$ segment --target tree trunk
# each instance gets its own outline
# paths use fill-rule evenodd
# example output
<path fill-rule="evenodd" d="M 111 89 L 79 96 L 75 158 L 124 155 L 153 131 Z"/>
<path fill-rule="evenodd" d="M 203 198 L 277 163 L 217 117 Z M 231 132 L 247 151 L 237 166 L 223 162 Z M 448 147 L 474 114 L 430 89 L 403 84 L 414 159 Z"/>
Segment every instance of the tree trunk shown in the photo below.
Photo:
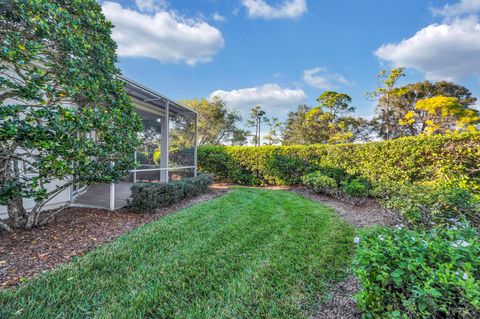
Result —
<path fill-rule="evenodd" d="M 27 218 L 27 214 L 23 206 L 23 199 L 20 197 L 15 197 L 9 201 L 7 205 L 8 213 L 9 217 L 11 221 L 11 227 L 16 228 L 23 228 L 26 226 Z"/>

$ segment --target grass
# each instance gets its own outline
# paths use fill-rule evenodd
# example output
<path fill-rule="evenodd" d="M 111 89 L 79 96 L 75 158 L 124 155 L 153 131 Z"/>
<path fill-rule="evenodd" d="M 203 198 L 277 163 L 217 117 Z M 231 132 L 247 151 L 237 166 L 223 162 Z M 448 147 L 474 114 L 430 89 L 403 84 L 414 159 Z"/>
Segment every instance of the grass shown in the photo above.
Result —
<path fill-rule="evenodd" d="M 353 230 L 339 219 L 333 210 L 295 194 L 284 191 L 236 188 L 224 196 L 189 208 L 132 231 L 113 242 L 53 271 L 41 275 L 18 288 L 0 292 L 0 318 L 239 318 L 309 318 L 333 284 L 344 277 L 351 260 Z"/>

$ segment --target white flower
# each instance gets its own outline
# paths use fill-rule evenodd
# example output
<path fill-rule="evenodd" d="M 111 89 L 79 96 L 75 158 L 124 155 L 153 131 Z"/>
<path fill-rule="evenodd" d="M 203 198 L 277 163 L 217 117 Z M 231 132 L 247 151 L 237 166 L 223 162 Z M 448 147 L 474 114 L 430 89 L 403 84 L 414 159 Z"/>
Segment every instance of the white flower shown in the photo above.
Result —
<path fill-rule="evenodd" d="M 463 280 L 467 280 L 468 278 L 468 274 L 466 273 L 464 273 L 462 277 Z"/>
<path fill-rule="evenodd" d="M 378 238 L 382 241 L 384 241 L 384 236 L 383 235 L 379 235 Z"/>
<path fill-rule="evenodd" d="M 405 227 L 404 226 L 403 224 L 400 224 L 396 226 L 397 229 L 401 229 Z"/>
<path fill-rule="evenodd" d="M 451 246 L 456 248 L 459 247 L 466 247 L 470 246 L 470 244 L 464 240 L 458 240 L 454 242 L 453 242 L 450 244 Z"/>
<path fill-rule="evenodd" d="M 354 237 L 353 243 L 354 242 L 355 244 L 359 244 L 360 242 L 360 238 L 358 237 Z"/>

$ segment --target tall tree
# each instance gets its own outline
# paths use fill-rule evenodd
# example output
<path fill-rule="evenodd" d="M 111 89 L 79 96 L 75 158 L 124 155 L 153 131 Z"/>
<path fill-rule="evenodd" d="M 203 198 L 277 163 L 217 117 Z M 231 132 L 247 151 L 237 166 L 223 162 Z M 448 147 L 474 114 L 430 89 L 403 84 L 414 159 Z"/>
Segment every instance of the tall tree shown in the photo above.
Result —
<path fill-rule="evenodd" d="M 117 78 L 120 72 L 116 67 L 116 44 L 111 38 L 112 24 L 106 20 L 98 3 L 92 0 L 66 1 L 32 0 L 11 0 L 3 3 L 0 12 L 0 39 L 2 43 L 0 73 L 0 144 L 0 204 L 7 205 L 11 226 L 30 228 L 49 219 L 40 220 L 40 211 L 51 199 L 75 183 L 86 185 L 101 182 L 115 182 L 134 166 L 133 153 L 139 142 L 137 134 L 141 129 L 141 122 L 124 89 L 122 81 Z M 27 212 L 23 205 L 23 197 L 35 199 L 35 206 Z"/>
<path fill-rule="evenodd" d="M 281 141 L 281 131 L 283 124 L 283 122 L 279 121 L 279 119 L 275 117 L 271 118 L 265 117 L 264 121 L 268 128 L 268 131 L 264 138 L 266 142 L 267 145 L 275 145 L 280 143 Z"/>
<path fill-rule="evenodd" d="M 382 70 L 377 76 L 381 82 L 379 86 L 375 91 L 367 93 L 367 96 L 373 100 L 377 101 L 376 114 L 373 122 L 377 124 L 376 126 L 379 136 L 388 140 L 395 137 L 394 132 L 394 128 L 398 126 L 398 121 L 394 115 L 393 107 L 394 99 L 403 92 L 397 89 L 396 86 L 399 79 L 404 76 L 404 68 L 396 68 L 389 72 Z"/>
<path fill-rule="evenodd" d="M 393 101 L 393 108 L 394 116 L 397 121 L 397 126 L 395 130 L 395 136 L 402 136 L 417 135 L 425 133 L 428 125 L 427 121 L 433 116 L 425 110 L 417 107 L 417 103 L 422 100 L 437 97 L 455 98 L 459 105 L 465 112 L 473 114 L 475 111 L 471 106 L 475 104 L 476 99 L 467 88 L 453 83 L 444 81 L 434 82 L 425 81 L 406 85 L 398 89 L 400 93 L 396 95 Z M 452 127 L 456 125 L 456 119 L 447 115 L 443 120 L 445 123 L 445 127 Z"/>
<path fill-rule="evenodd" d="M 304 124 L 305 122 L 306 114 L 312 109 L 306 105 L 298 105 L 296 110 L 289 112 L 285 124 L 283 132 L 283 139 L 282 144 L 285 145 L 308 144 L 308 135 L 307 130 Z"/>
<path fill-rule="evenodd" d="M 480 122 L 479 112 L 476 110 L 467 108 L 462 105 L 457 98 L 451 97 L 437 96 L 420 100 L 416 104 L 416 109 L 425 112 L 425 127 L 422 133 L 431 134 L 440 134 L 451 133 L 457 131 L 468 131 L 472 132 L 477 131 L 476 127 Z"/>
<path fill-rule="evenodd" d="M 198 113 L 198 141 L 199 145 L 217 145 L 229 143 L 235 132 L 238 136 L 238 129 L 237 125 L 241 120 L 241 116 L 237 113 L 231 110 L 227 105 L 225 101 L 218 97 L 210 99 L 194 99 L 181 101 L 182 104 L 194 110 Z M 183 118 L 183 125 L 178 125 L 178 129 L 172 133 L 177 135 L 177 139 L 190 141 L 192 122 L 194 119 Z M 177 144 L 185 146 L 186 142 L 179 143 Z"/>
<path fill-rule="evenodd" d="M 349 115 L 356 109 L 351 104 L 351 97 L 346 94 L 332 91 L 326 91 L 317 99 L 319 106 L 308 111 L 305 115 L 305 119 L 304 126 L 306 130 L 305 137 L 308 143 L 343 143 L 355 141 L 357 137 L 353 129 L 360 133 L 360 126 L 366 124 L 365 120 L 361 121 Z"/>

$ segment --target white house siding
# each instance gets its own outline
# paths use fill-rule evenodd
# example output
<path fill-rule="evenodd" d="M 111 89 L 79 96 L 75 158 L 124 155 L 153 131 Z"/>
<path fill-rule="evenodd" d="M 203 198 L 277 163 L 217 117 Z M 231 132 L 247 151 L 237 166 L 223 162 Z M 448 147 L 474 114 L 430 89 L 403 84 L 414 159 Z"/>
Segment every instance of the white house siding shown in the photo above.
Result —
<path fill-rule="evenodd" d="M 71 189 L 67 187 L 67 189 L 61 192 L 48 203 L 43 209 L 52 209 L 57 207 L 62 206 L 71 201 L 70 200 Z M 33 208 L 36 202 L 32 199 L 24 199 L 24 206 L 27 210 Z M 54 190 L 56 186 L 61 184 L 61 180 L 56 180 L 51 183 L 47 184 L 47 191 Z M 7 212 L 7 206 L 0 206 L 0 219 L 5 219 L 8 217 Z"/>

